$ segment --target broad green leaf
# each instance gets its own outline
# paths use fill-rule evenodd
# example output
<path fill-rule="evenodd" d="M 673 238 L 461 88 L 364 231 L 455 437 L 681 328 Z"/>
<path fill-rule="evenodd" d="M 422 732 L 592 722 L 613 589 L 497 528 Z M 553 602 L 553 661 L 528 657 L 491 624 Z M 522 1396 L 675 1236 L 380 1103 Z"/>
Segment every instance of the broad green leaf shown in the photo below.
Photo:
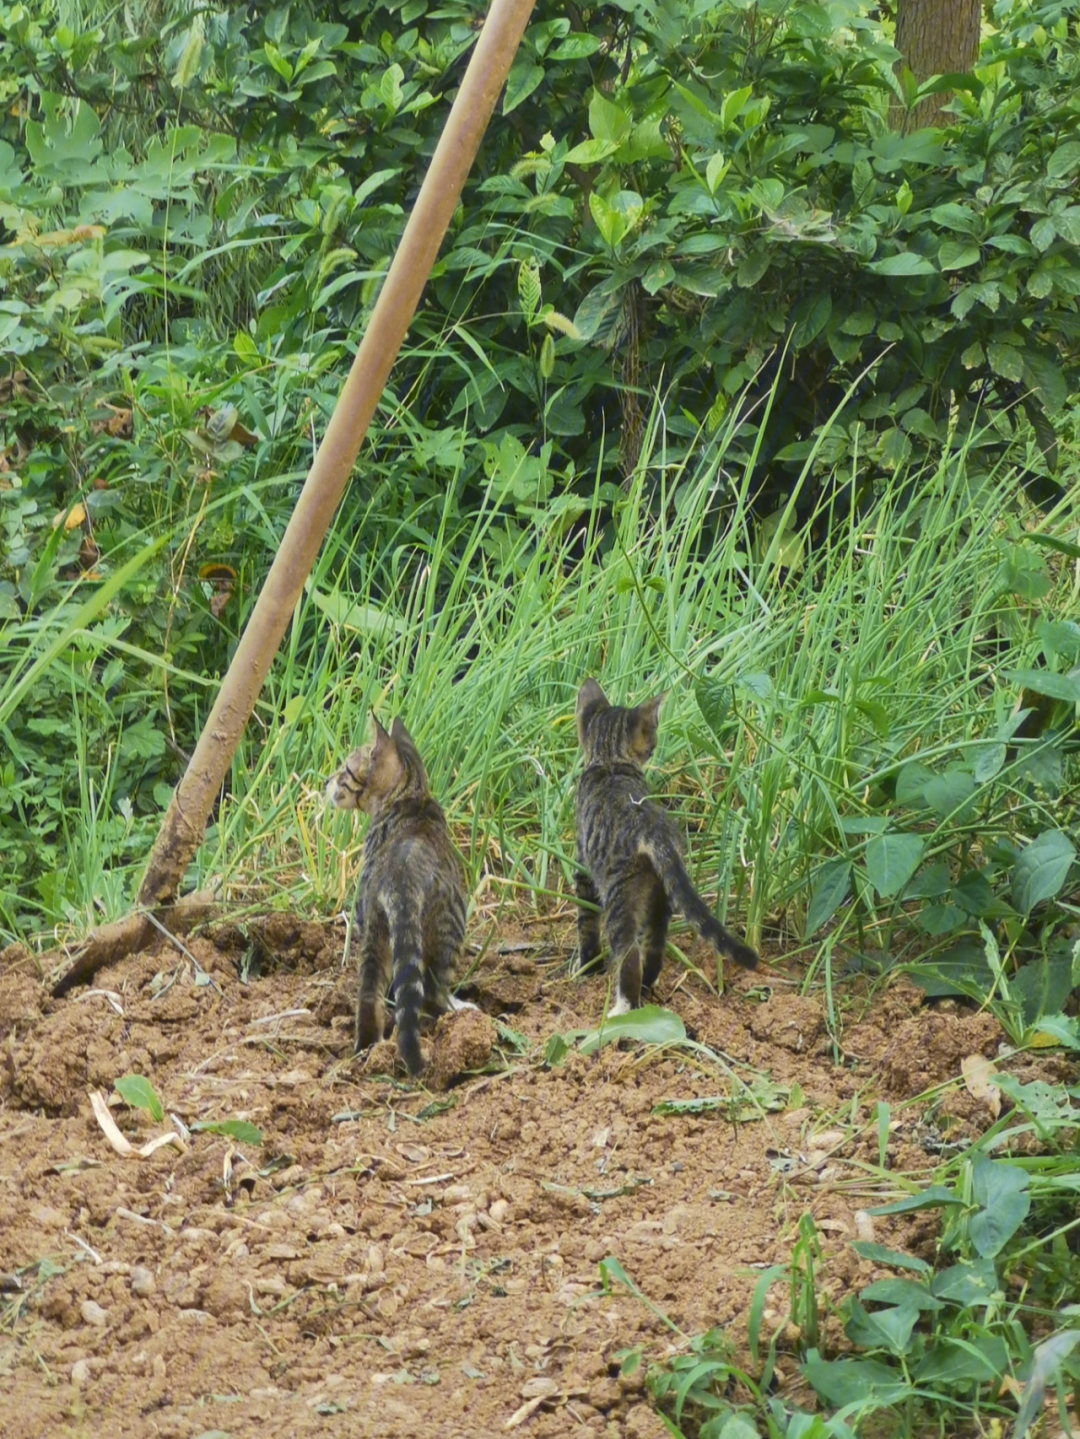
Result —
<path fill-rule="evenodd" d="M 955 900 L 966 913 L 975 918 L 991 918 L 995 911 L 996 899 L 993 888 L 981 870 L 973 870 L 962 874 L 955 885 L 953 893 Z"/>
<path fill-rule="evenodd" d="M 656 1005 L 647 1005 L 621 1015 L 606 1018 L 598 1029 L 588 1033 L 581 1039 L 580 1048 L 582 1053 L 589 1054 L 606 1044 L 625 1038 L 644 1043 L 660 1045 L 683 1042 L 686 1038 L 685 1026 L 679 1017 L 670 1011 Z"/>
<path fill-rule="evenodd" d="M 966 1307 L 988 1304 L 999 1286 L 996 1271 L 992 1260 L 984 1258 L 972 1261 L 964 1261 L 933 1276 L 931 1283 L 931 1292 L 938 1298 Z"/>
<path fill-rule="evenodd" d="M 919 865 L 925 849 L 925 842 L 918 835 L 892 832 L 879 835 L 868 841 L 865 852 L 865 861 L 867 873 L 880 898 L 888 898 L 898 894 L 906 885 Z"/>
<path fill-rule="evenodd" d="M 927 804 L 942 819 L 952 818 L 958 822 L 962 822 L 969 818 L 972 811 L 970 802 L 976 791 L 975 779 L 967 771 L 950 768 L 944 775 L 936 776 L 927 783 L 924 789 L 924 796 Z"/>
<path fill-rule="evenodd" d="M 710 157 L 706 167 L 706 183 L 711 194 L 715 194 L 718 186 L 730 168 L 730 162 L 725 157 L 724 152 L 718 151 Z"/>
<path fill-rule="evenodd" d="M 877 274 L 893 277 L 908 277 L 938 273 L 933 264 L 923 256 L 911 251 L 903 251 L 870 263 L 867 268 Z"/>
<path fill-rule="evenodd" d="M 572 148 L 565 156 L 565 164 L 588 165 L 600 163 L 615 153 L 619 147 L 615 141 L 591 139 L 582 142 Z"/>
<path fill-rule="evenodd" d="M 966 369 L 981 367 L 986 361 L 986 356 L 982 345 L 979 341 L 975 341 L 961 353 L 961 362 Z"/>
<path fill-rule="evenodd" d="M 1007 746 L 1002 743 L 988 743 L 976 749 L 973 772 L 976 783 L 984 784 L 996 776 L 1004 765 L 1007 754 Z"/>
<path fill-rule="evenodd" d="M 722 102 L 720 112 L 721 123 L 724 129 L 730 128 L 752 94 L 752 86 L 746 86 L 726 95 Z"/>
<path fill-rule="evenodd" d="M 792 333 L 792 345 L 797 349 L 803 348 L 817 337 L 828 322 L 832 312 L 832 297 L 828 290 L 823 290 L 801 304 L 796 309 L 796 320 Z"/>
<path fill-rule="evenodd" d="M 910 458 L 912 447 L 911 438 L 899 428 L 894 426 L 883 434 L 880 453 L 882 462 L 888 469 L 899 470 Z"/>
<path fill-rule="evenodd" d="M 932 1268 L 926 1261 L 916 1256 L 893 1250 L 874 1242 L 866 1241 L 853 1241 L 850 1246 L 859 1256 L 873 1263 L 886 1265 L 928 1275 L 932 1274 Z"/>
<path fill-rule="evenodd" d="M 994 593 L 1011 592 L 1028 601 L 1035 601 L 1042 598 L 1052 587 L 1053 581 L 1041 557 L 1020 544 L 1007 547 L 1001 563 L 991 582 Z"/>
<path fill-rule="evenodd" d="M 1072 670 L 1065 674 L 1058 674 L 1048 670 L 1038 669 L 1007 670 L 1003 676 L 1009 683 L 1014 684 L 1038 694 L 1070 703 L 1080 702 L 1080 672 Z"/>
<path fill-rule="evenodd" d="M 648 294 L 654 294 L 674 281 L 676 277 L 675 269 L 669 261 L 665 260 L 654 263 L 646 272 L 641 281 L 643 287 Z"/>
<path fill-rule="evenodd" d="M 941 1338 L 931 1344 L 915 1369 L 913 1376 L 918 1384 L 938 1386 L 949 1389 L 976 1383 L 996 1382 L 1009 1370 L 1009 1352 L 1003 1340 L 995 1335 L 980 1333 L 969 1339 Z"/>
<path fill-rule="evenodd" d="M 854 709 L 867 718 L 877 734 L 882 740 L 888 739 L 891 727 L 890 713 L 888 707 L 879 701 L 859 698 L 854 701 Z"/>
<path fill-rule="evenodd" d="M 1012 345 L 1001 343 L 990 343 L 987 347 L 987 355 L 992 370 L 1004 378 L 1018 382 L 1023 379 L 1024 367 L 1024 359 L 1021 351 Z"/>
<path fill-rule="evenodd" d="M 292 81 L 293 73 L 292 66 L 281 54 L 277 47 L 268 42 L 263 45 L 264 56 L 271 67 L 288 83 Z"/>
<path fill-rule="evenodd" d="M 894 1368 L 880 1361 L 869 1359 L 843 1359 L 828 1361 L 821 1360 L 815 1351 L 810 1351 L 810 1356 L 800 1367 L 801 1373 L 817 1394 L 830 1405 L 840 1408 L 852 1405 L 864 1411 L 877 1407 L 900 1405 L 913 1389 Z"/>
<path fill-rule="evenodd" d="M 612 320 L 622 310 L 623 300 L 621 288 L 612 288 L 605 282 L 601 282 L 583 298 L 574 316 L 573 324 L 581 338 L 587 341 L 596 339 L 599 344 L 604 341 L 609 331 Z"/>
<path fill-rule="evenodd" d="M 517 59 L 511 69 L 506 84 L 501 114 L 508 115 L 528 98 L 544 80 L 545 73 L 544 67 L 524 59 Z"/>
<path fill-rule="evenodd" d="M 389 66 L 382 76 L 379 85 L 380 94 L 390 112 L 396 114 L 400 108 L 403 100 L 403 89 L 402 82 L 404 78 L 403 68 L 399 64 L 395 63 Z"/>
<path fill-rule="evenodd" d="M 1057 415 L 1064 407 L 1068 398 L 1068 383 L 1060 365 L 1044 353 L 1031 348 L 1024 351 L 1024 382 L 1032 388 L 1049 415 Z M 1040 538 L 1033 535 L 1027 538 L 1036 539 Z"/>
<path fill-rule="evenodd" d="M 625 234 L 627 227 L 621 214 L 595 190 L 589 193 L 589 209 L 598 231 L 606 244 L 613 249 L 617 246 Z"/>
<path fill-rule="evenodd" d="M 575 32 L 568 35 L 548 53 L 548 59 L 574 61 L 587 58 L 597 52 L 601 43 L 599 37 L 589 34 Z"/>
<path fill-rule="evenodd" d="M 943 271 L 962 269 L 977 263 L 980 258 L 980 247 L 977 243 L 946 240 L 941 245 L 938 254 L 939 268 Z"/>
<path fill-rule="evenodd" d="M 754 287 L 770 268 L 772 257 L 768 249 L 764 245 L 750 251 L 740 262 L 736 275 L 737 284 L 740 288 L 749 289 Z"/>
<path fill-rule="evenodd" d="M 192 1131 L 212 1133 L 231 1138 L 239 1142 L 254 1145 L 261 1145 L 263 1141 L 262 1130 L 247 1121 L 235 1120 L 195 1122 L 190 1125 Z"/>
<path fill-rule="evenodd" d="M 877 323 L 877 317 L 870 310 L 861 310 L 848 315 L 841 324 L 841 328 L 844 333 L 859 336 L 864 336 L 873 332 Z"/>
<path fill-rule="evenodd" d="M 954 1191 L 939 1185 L 931 1185 L 915 1194 L 882 1206 L 876 1206 L 867 1210 L 870 1215 L 879 1216 L 913 1212 L 933 1208 L 960 1206 L 965 1201 Z"/>
<path fill-rule="evenodd" d="M 852 866 L 850 860 L 841 857 L 827 861 L 818 871 L 814 879 L 810 900 L 807 910 L 804 938 L 810 938 L 831 918 L 847 896 L 850 890 Z"/>
<path fill-rule="evenodd" d="M 896 803 L 907 808 L 921 808 L 926 805 L 925 792 L 927 784 L 933 780 L 934 774 L 925 764 L 912 760 L 903 765 L 897 774 L 896 791 Z"/>
<path fill-rule="evenodd" d="M 877 1311 L 869 1311 L 856 1299 L 851 1301 L 851 1314 L 845 1326 L 845 1333 L 852 1342 L 864 1348 L 885 1350 L 899 1356 L 908 1352 L 912 1333 L 921 1310 L 910 1302 Z M 893 1280 L 894 1285 L 903 1283 Z"/>
<path fill-rule="evenodd" d="M 1034 223 L 1030 232 L 1031 243 L 1040 251 L 1046 251 L 1056 238 L 1056 230 L 1053 220 L 1048 217 L 1043 217 Z"/>
<path fill-rule="evenodd" d="M 1011 891 L 1014 905 L 1021 914 L 1028 915 L 1037 905 L 1057 896 L 1064 886 L 1070 869 L 1076 858 L 1075 845 L 1059 830 L 1047 830 L 1022 850 L 1013 868 Z"/>
<path fill-rule="evenodd" d="M 972 1192 L 975 1202 L 983 1206 L 979 1213 L 972 1216 L 968 1224 L 969 1237 L 977 1252 L 984 1258 L 994 1258 L 1021 1226 L 1030 1209 L 1031 1199 L 1027 1191 L 1029 1180 L 1026 1172 L 1002 1160 L 990 1160 L 978 1153 L 972 1160 Z"/>
<path fill-rule="evenodd" d="M 117 1080 L 113 1086 L 123 1101 L 131 1107 L 148 1111 L 155 1122 L 161 1122 L 164 1118 L 164 1110 L 161 1102 L 150 1081 L 143 1076 L 135 1074 L 129 1074 Z"/>
<path fill-rule="evenodd" d="M 735 681 L 736 686 L 747 690 L 763 703 L 769 703 L 774 697 L 775 691 L 772 679 L 767 673 L 751 672 L 737 674 Z"/>
<path fill-rule="evenodd" d="M 557 1033 L 550 1036 L 545 1045 L 543 1055 L 544 1063 L 549 1067 L 555 1067 L 562 1063 L 571 1048 L 563 1035 Z"/>
<path fill-rule="evenodd" d="M 599 90 L 594 89 L 589 105 L 589 128 L 594 139 L 614 143 L 617 147 L 629 136 L 633 123 L 629 114 L 619 105 L 608 99 Z"/>
<path fill-rule="evenodd" d="M 1053 1043 L 1072 1050 L 1080 1050 L 1080 1026 L 1077 1019 L 1060 1014 L 1040 1016 L 1035 1023 L 1036 1043 L 1040 1036 L 1045 1036 Z M 1070 983 L 1070 988 L 1076 987 Z"/>
<path fill-rule="evenodd" d="M 1061 657 L 1070 663 L 1080 660 L 1080 625 L 1070 620 L 1038 619 L 1035 625 L 1035 633 L 1048 657 L 1053 658 Z"/>
<path fill-rule="evenodd" d="M 732 695 L 732 686 L 730 682 L 721 681 L 711 677 L 704 677 L 696 682 L 694 688 L 695 698 L 702 716 L 709 728 L 717 738 L 721 738 L 723 725 L 730 710 Z"/>
<path fill-rule="evenodd" d="M 1049 179 L 1059 179 L 1070 174 L 1080 166 L 1080 141 L 1070 140 L 1058 146 L 1050 156 L 1047 162 L 1046 172 Z"/>

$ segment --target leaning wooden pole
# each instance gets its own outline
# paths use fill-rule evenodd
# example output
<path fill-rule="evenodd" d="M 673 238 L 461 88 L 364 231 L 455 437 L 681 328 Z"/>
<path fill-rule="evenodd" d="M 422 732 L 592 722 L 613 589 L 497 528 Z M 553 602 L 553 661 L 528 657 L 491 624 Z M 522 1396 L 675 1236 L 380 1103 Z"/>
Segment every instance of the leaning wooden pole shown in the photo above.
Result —
<path fill-rule="evenodd" d="M 202 841 L 211 809 L 306 579 L 348 481 L 352 467 L 415 310 L 531 14 L 535 0 L 494 0 L 362 341 L 275 558 L 186 771 L 170 802 L 148 861 L 132 914 L 92 931 L 81 944 L 46 955 L 46 983 L 57 996 L 150 941 L 156 929 L 180 936 L 207 914 L 206 894 L 175 900 L 187 865 Z"/>
<path fill-rule="evenodd" d="M 534 0 L 494 0 L 362 341 L 275 558 L 186 771 L 171 800 L 149 858 L 136 903 L 151 908 L 174 900 L 185 870 L 203 838 L 212 806 L 321 544 L 344 491 L 356 456 L 409 326 L 532 11 Z"/>

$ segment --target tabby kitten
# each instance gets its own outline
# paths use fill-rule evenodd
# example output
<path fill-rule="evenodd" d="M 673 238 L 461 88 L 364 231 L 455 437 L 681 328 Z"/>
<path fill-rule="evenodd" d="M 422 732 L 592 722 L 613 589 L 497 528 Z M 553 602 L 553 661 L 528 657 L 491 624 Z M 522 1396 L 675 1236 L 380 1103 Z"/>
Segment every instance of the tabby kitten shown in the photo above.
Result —
<path fill-rule="evenodd" d="M 676 905 L 705 941 L 743 966 L 754 967 L 759 956 L 720 924 L 696 891 L 683 863 L 685 844 L 680 831 L 662 807 L 650 798 L 642 769 L 655 750 L 660 695 L 635 708 L 612 707 L 599 684 L 591 677 L 582 684 L 576 701 L 576 728 L 586 764 L 577 785 L 575 808 L 579 900 L 599 906 L 601 912 L 580 908 L 578 970 L 590 967 L 599 955 L 601 922 L 610 952 L 609 966 L 617 975 L 616 995 L 609 1014 L 622 1014 L 640 1005 L 642 985 L 651 987 L 660 975 L 671 911 Z"/>
<path fill-rule="evenodd" d="M 327 783 L 327 800 L 340 809 L 362 809 L 372 817 L 365 840 L 356 921 L 361 948 L 355 1038 L 357 1052 L 373 1044 L 384 1032 L 384 998 L 391 985 L 395 1003 L 397 1048 L 410 1074 L 417 1075 L 422 1067 L 419 1036 L 421 1014 L 476 1007 L 453 998 L 448 987 L 451 964 L 464 939 L 467 901 L 464 866 L 453 843 L 443 810 L 431 795 L 423 762 L 401 719 L 395 719 L 388 734 L 372 714 L 373 740 L 350 753 L 341 770 Z"/>

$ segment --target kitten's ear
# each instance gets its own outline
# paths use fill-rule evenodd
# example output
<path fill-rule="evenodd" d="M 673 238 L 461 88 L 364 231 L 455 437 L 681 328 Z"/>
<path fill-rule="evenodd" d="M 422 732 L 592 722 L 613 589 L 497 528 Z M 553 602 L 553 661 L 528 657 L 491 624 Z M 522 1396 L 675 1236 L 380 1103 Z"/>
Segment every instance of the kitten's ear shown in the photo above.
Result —
<path fill-rule="evenodd" d="M 584 748 L 587 721 L 597 709 L 610 707 L 607 698 L 598 682 L 592 678 L 587 678 L 579 689 L 576 701 L 575 716 L 579 744 Z"/>
<path fill-rule="evenodd" d="M 391 725 L 390 736 L 399 756 L 407 756 L 407 762 L 412 765 L 414 772 L 418 772 L 424 783 L 428 783 L 426 772 L 422 759 L 416 746 L 400 717 L 395 717 Z"/>
<path fill-rule="evenodd" d="M 634 750 L 645 760 L 649 759 L 655 750 L 658 728 L 658 712 L 666 695 L 666 691 L 661 693 L 640 705 L 636 708 L 636 723 L 634 727 Z"/>
<path fill-rule="evenodd" d="M 390 731 L 390 737 L 396 742 L 402 741 L 409 745 L 415 749 L 416 747 L 403 722 L 400 717 L 395 717 L 392 723 Z"/>
<path fill-rule="evenodd" d="M 404 766 L 393 737 L 381 725 L 372 711 L 371 720 L 373 739 L 371 754 L 371 781 L 374 795 L 383 796 L 390 793 L 399 782 L 404 772 Z"/>

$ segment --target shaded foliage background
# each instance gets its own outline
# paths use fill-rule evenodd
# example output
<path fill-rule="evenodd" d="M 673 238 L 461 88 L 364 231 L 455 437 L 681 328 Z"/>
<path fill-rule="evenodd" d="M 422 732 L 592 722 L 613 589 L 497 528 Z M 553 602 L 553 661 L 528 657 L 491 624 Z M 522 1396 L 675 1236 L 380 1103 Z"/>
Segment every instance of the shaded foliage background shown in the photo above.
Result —
<path fill-rule="evenodd" d="M 1080 270 L 1077 7 L 999 2 L 974 75 L 956 79 L 948 129 L 896 134 L 888 108 L 918 102 L 877 11 L 854 0 L 621 4 L 579 8 L 540 3 L 331 539 L 340 584 L 379 604 L 408 589 L 436 545 L 463 546 L 474 517 L 497 507 L 478 548 L 484 565 L 514 577 L 540 542 L 580 553 L 579 520 L 610 518 L 640 457 L 656 395 L 663 401 L 649 462 L 670 472 L 724 450 L 700 543 L 707 547 L 745 492 L 762 541 L 797 564 L 803 524 L 817 542 L 887 482 L 915 483 L 922 462 L 961 440 L 975 474 L 1012 457 L 1041 501 L 1057 496 L 1059 436 L 1072 440 Z M 134 860 L 201 723 L 206 689 L 220 672 L 273 551 L 394 247 L 483 15 L 474 3 L 303 3 L 274 7 L 3 5 L 0 25 L 0 616 L 11 684 L 2 717 L 8 925 L 70 906 L 74 812 L 103 815 L 93 834 L 116 865 Z M 101 619 L 74 627 L 64 660 L 21 682 L 41 643 L 77 616 L 81 586 L 100 584 L 128 559 L 135 564 Z M 334 597 L 315 590 L 292 655 L 314 651 Z"/>

